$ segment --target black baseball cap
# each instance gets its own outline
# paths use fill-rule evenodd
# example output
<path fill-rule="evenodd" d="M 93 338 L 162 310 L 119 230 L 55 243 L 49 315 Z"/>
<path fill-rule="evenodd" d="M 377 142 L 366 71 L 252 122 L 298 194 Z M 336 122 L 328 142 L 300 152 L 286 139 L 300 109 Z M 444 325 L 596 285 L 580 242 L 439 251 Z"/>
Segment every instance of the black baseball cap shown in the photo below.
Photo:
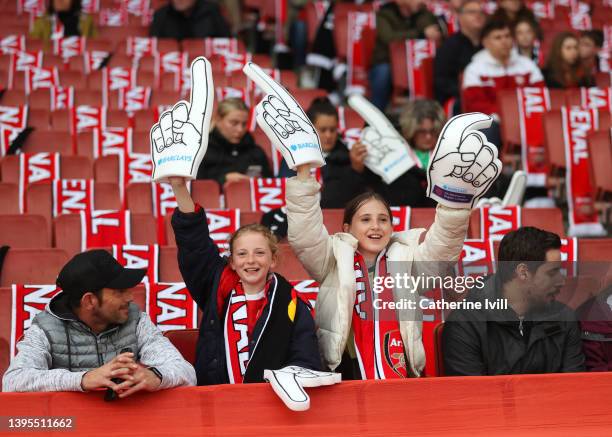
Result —
<path fill-rule="evenodd" d="M 125 289 L 134 287 L 141 282 L 146 273 L 146 269 L 132 269 L 123 267 L 112 255 L 105 250 L 90 250 L 76 255 L 64 266 L 57 277 L 56 284 L 66 293 L 71 295 L 82 296 L 88 292 L 94 292 L 103 288 L 120 289 Z"/>

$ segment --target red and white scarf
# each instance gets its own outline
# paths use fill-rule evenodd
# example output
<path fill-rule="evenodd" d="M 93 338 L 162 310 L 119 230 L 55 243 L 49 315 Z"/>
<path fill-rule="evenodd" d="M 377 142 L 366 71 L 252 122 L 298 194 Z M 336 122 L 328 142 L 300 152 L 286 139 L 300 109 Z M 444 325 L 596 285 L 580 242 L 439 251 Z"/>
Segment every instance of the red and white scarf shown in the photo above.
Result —
<path fill-rule="evenodd" d="M 77 134 L 83 132 L 94 132 L 96 129 L 101 130 L 106 127 L 106 107 L 104 106 L 79 105 L 71 109 L 71 133 L 74 143 L 73 147 L 76 154 L 76 142 Z M 94 142 L 96 137 L 94 136 Z"/>
<path fill-rule="evenodd" d="M 533 12 L 535 16 L 539 19 L 554 19 L 555 15 L 555 6 L 553 0 L 531 0 L 526 2 L 528 6 Z"/>
<path fill-rule="evenodd" d="M 160 53 L 155 56 L 155 71 L 156 81 L 160 81 L 164 74 L 171 73 L 174 78 L 174 89 L 178 91 L 181 89 L 181 85 L 183 81 L 182 74 L 188 66 L 188 54 L 185 52 L 173 51 L 171 52 L 166 52 Z"/>
<path fill-rule="evenodd" d="M 121 4 L 119 8 L 104 8 L 100 9 L 98 17 L 99 16 L 98 25 L 102 27 L 123 27 L 129 25 L 129 20 L 127 8 L 125 4 Z"/>
<path fill-rule="evenodd" d="M 159 247 L 157 244 L 149 245 L 141 245 L 125 244 L 123 245 L 113 245 L 113 255 L 121 265 L 127 268 L 138 269 L 145 269 L 148 271 L 141 282 L 157 283 L 159 279 Z"/>
<path fill-rule="evenodd" d="M 205 38 L 204 45 L 204 55 L 209 58 L 215 55 L 222 55 L 228 52 L 231 53 L 239 53 L 239 46 L 237 38 Z"/>
<path fill-rule="evenodd" d="M 487 276 L 492 275 L 495 271 L 495 259 L 493 239 L 465 239 L 462 250 L 460 254 L 457 266 L 457 275 L 462 277 L 475 276 Z"/>
<path fill-rule="evenodd" d="M 72 213 L 79 213 L 82 211 L 93 211 L 95 203 L 95 186 L 93 180 L 75 179 L 62 179 L 53 181 L 53 204 L 52 208 L 54 218 L 61 214 Z"/>
<path fill-rule="evenodd" d="M 428 97 L 428 91 L 426 87 L 424 71 L 421 68 L 424 59 L 431 58 L 435 56 L 436 47 L 434 42 L 424 39 L 417 40 L 409 39 L 405 41 L 406 55 L 406 65 L 408 77 L 408 87 L 410 98 L 423 97 Z"/>
<path fill-rule="evenodd" d="M 600 222 L 594 206 L 594 196 L 590 176 L 590 158 L 587 143 L 587 133 L 597 130 L 599 123 L 598 110 L 575 107 L 568 108 L 562 107 L 563 125 L 563 134 L 565 146 L 566 168 L 566 178 L 569 226 L 568 235 L 575 236 L 605 236 L 606 232 Z"/>
<path fill-rule="evenodd" d="M 314 311 L 317 297 L 319 290 L 319 284 L 315 281 L 311 279 L 306 279 L 304 280 L 290 281 L 291 285 L 293 286 L 297 293 L 300 298 L 304 301 L 309 303 L 313 310 L 311 312 L 314 320 Z"/>
<path fill-rule="evenodd" d="M 411 208 L 407 206 L 400 207 L 391 207 L 392 216 L 393 232 L 401 232 L 409 230 L 410 228 Z"/>
<path fill-rule="evenodd" d="M 126 44 L 126 53 L 130 56 L 134 57 L 135 59 L 139 59 L 145 56 L 154 56 L 158 53 L 157 44 L 157 38 L 153 37 L 128 37 Z"/>
<path fill-rule="evenodd" d="M 275 53 L 286 53 L 289 49 L 285 33 L 289 16 L 288 9 L 288 0 L 274 0 L 274 10 L 275 20 L 274 24 L 275 40 L 274 49 Z"/>
<path fill-rule="evenodd" d="M 27 214 L 26 193 L 28 186 L 36 184 L 50 184 L 54 181 L 60 179 L 60 157 L 59 153 L 47 153 L 25 154 L 19 154 L 19 191 L 20 211 Z"/>
<path fill-rule="evenodd" d="M 130 89 L 135 87 L 137 82 L 137 69 L 134 65 L 133 67 L 107 67 L 102 70 L 103 92 L 103 99 L 105 106 L 109 106 L 112 91 L 118 91 L 122 89 Z"/>
<path fill-rule="evenodd" d="M 133 132 L 131 128 L 104 127 L 102 128 L 95 128 L 94 132 L 93 153 L 94 158 L 105 156 L 117 155 L 120 156 L 128 154 L 132 151 L 133 140 Z"/>
<path fill-rule="evenodd" d="M 50 110 L 53 111 L 67 109 L 71 109 L 74 105 L 74 88 L 71 86 L 67 87 L 63 87 L 54 87 L 50 89 Z"/>
<path fill-rule="evenodd" d="M 43 51 L 16 51 L 11 54 L 10 60 L 8 82 L 8 88 L 11 89 L 15 87 L 15 79 L 18 72 L 26 72 L 28 68 L 43 68 Z"/>
<path fill-rule="evenodd" d="M 348 12 L 347 39 L 347 87 L 346 94 L 357 93 L 364 94 L 368 86 L 367 69 L 367 54 L 371 48 L 370 45 L 373 38 L 376 26 L 376 17 L 374 13 L 370 12 Z"/>
<path fill-rule="evenodd" d="M 145 284 L 146 290 L 146 308 L 151 320 L 162 332 L 171 330 L 184 329 L 198 329 L 198 310 L 196 304 L 184 283 L 159 283 L 151 282 Z"/>
<path fill-rule="evenodd" d="M 250 103 L 249 94 L 246 88 L 221 87 L 216 87 L 216 94 L 217 100 L 222 101 L 229 98 L 237 98 L 243 100 L 250 107 Z"/>
<path fill-rule="evenodd" d="M 61 291 L 55 284 L 43 285 L 18 285 L 12 284 L 12 301 L 11 310 L 10 357 L 13 358 L 17 352 L 16 347 L 17 342 L 23 337 L 25 331 L 31 326 L 32 322 L 37 314 L 43 311 L 52 298 Z"/>
<path fill-rule="evenodd" d="M 356 297 L 352 319 L 352 326 L 354 337 L 356 355 L 359 365 L 362 379 L 406 378 L 408 376 L 406 355 L 397 319 L 394 312 L 387 310 L 379 310 L 374 303 L 374 299 L 380 299 L 380 302 L 394 302 L 393 290 L 386 287 L 379 293 L 375 293 L 369 280 L 367 267 L 364 258 L 357 252 L 354 259 L 354 265 L 356 280 Z M 378 256 L 375 277 L 387 277 L 386 257 L 384 252 Z"/>
<path fill-rule="evenodd" d="M 13 53 L 25 50 L 26 46 L 26 42 L 25 35 L 8 35 L 0 38 L 0 53 L 3 54 L 13 54 Z"/>
<path fill-rule="evenodd" d="M 286 178 L 250 178 L 251 204 L 251 209 L 254 211 L 258 211 L 267 212 L 271 210 L 285 206 L 285 202 Z"/>
<path fill-rule="evenodd" d="M 612 111 L 612 88 L 598 88 L 594 87 L 592 88 L 581 88 L 581 105 L 583 108 L 604 110 L 608 111 Z"/>
<path fill-rule="evenodd" d="M 127 112 L 128 116 L 132 116 L 134 112 L 147 109 L 150 107 L 151 93 L 151 87 L 136 86 L 129 88 L 121 88 L 118 92 L 118 108 Z"/>
<path fill-rule="evenodd" d="M 560 248 L 562 267 L 562 273 L 567 277 L 572 277 L 577 275 L 578 247 L 578 240 L 575 236 L 574 238 L 561 239 L 561 248 Z"/>
<path fill-rule="evenodd" d="M 110 52 L 99 50 L 89 50 L 84 53 L 83 57 L 85 68 L 85 73 L 88 74 L 92 72 L 100 69 L 104 61 L 110 56 Z"/>
<path fill-rule="evenodd" d="M 83 0 L 81 6 L 82 4 L 82 9 L 83 13 L 88 14 L 92 14 L 96 13 L 100 11 L 100 0 Z"/>
<path fill-rule="evenodd" d="M 31 67 L 26 70 L 24 78 L 25 82 L 25 90 L 26 94 L 30 94 L 33 90 L 40 89 L 48 89 L 61 86 L 60 85 L 59 73 L 57 67 Z"/>
<path fill-rule="evenodd" d="M 524 88 L 516 88 L 518 105 L 520 130 L 522 162 L 523 168 L 527 174 L 527 182 L 528 186 L 545 186 L 548 169 L 544 161 L 543 115 L 551 109 L 550 98 L 549 93 L 547 88 L 528 87 Z"/>
<path fill-rule="evenodd" d="M 23 130 L 27 127 L 28 106 L 23 105 L 18 107 L 0 106 L 0 157 L 6 155 L 12 143 Z"/>
<path fill-rule="evenodd" d="M 209 232 L 209 236 L 217 246 L 222 256 L 229 254 L 229 241 L 232 234 L 240 228 L 240 212 L 238 209 L 230 210 L 215 210 L 207 209 L 206 214 Z"/>
<path fill-rule="evenodd" d="M 593 27 L 591 18 L 590 13 L 590 4 L 582 2 L 576 1 L 577 2 L 572 2 L 572 6 L 570 14 L 570 25 L 573 30 L 582 31 L 591 30 Z"/>
<path fill-rule="evenodd" d="M 492 240 L 500 240 L 508 233 L 521 227 L 521 206 L 509 206 L 505 207 L 497 206 L 490 207 L 484 207 L 480 208 L 480 233 L 481 239 L 485 241 Z"/>
<path fill-rule="evenodd" d="M 60 56 L 64 61 L 64 63 L 68 63 L 71 57 L 80 56 L 84 54 L 86 50 L 86 38 L 77 36 L 71 36 L 65 37 L 57 38 L 53 40 L 53 50 L 54 54 Z"/>
<path fill-rule="evenodd" d="M 80 211 L 81 241 L 81 252 L 91 248 L 109 247 L 115 245 L 131 244 L 131 218 L 129 210 L 122 211 L 104 210 L 96 210 L 92 211 Z"/>

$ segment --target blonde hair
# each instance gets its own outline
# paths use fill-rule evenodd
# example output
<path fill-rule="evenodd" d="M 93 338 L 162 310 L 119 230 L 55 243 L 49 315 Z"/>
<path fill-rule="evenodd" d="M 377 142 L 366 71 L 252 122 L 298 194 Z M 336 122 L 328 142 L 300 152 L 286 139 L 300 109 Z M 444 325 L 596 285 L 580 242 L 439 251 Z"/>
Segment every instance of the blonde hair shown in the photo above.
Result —
<path fill-rule="evenodd" d="M 229 244 L 230 252 L 230 256 L 233 254 L 235 241 L 242 236 L 250 232 L 257 233 L 261 234 L 267 241 L 270 249 L 272 253 L 272 257 L 275 258 L 279 250 L 278 241 L 274 234 L 270 230 L 270 229 L 263 225 L 258 223 L 253 223 L 242 226 L 230 237 Z"/>
<path fill-rule="evenodd" d="M 442 108 L 439 103 L 433 100 L 425 99 L 415 99 L 406 104 L 401 113 L 399 119 L 399 123 L 402 135 L 410 143 L 416 132 L 420 123 L 426 119 L 431 119 L 437 132 L 440 132 L 446 120 L 446 116 Z"/>
<path fill-rule="evenodd" d="M 248 113 L 249 108 L 243 100 L 239 98 L 228 98 L 219 102 L 216 113 L 219 118 L 223 118 L 230 112 L 234 110 L 247 111 Z"/>

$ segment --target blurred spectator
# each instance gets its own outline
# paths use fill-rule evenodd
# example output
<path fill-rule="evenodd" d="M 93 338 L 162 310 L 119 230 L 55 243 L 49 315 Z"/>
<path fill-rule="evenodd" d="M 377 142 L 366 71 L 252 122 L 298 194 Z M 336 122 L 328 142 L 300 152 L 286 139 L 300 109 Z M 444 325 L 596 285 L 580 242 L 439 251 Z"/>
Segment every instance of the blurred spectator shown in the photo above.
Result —
<path fill-rule="evenodd" d="M 249 110 L 245 103 L 239 98 L 230 98 L 219 102 L 217 110 L 213 129 L 210 133 L 206 155 L 199 168 L 197 179 L 215 179 L 221 186 L 242 180 L 246 180 L 250 177 L 273 177 L 265 152 L 254 141 L 253 137 L 247 131 L 247 124 L 249 116 Z"/>
<path fill-rule="evenodd" d="M 64 29 L 63 36 L 75 36 L 94 37 L 96 34 L 96 28 L 92 16 L 81 13 L 81 0 L 51 0 L 48 7 L 47 13 L 43 16 L 38 18 L 34 21 L 30 35 L 34 38 L 43 39 L 41 40 L 50 41 L 52 35 L 54 26 L 54 20 L 59 20 Z"/>
<path fill-rule="evenodd" d="M 604 38 L 602 30 L 590 30 L 581 32 L 579 40 L 579 55 L 585 72 L 593 75 L 599 71 L 599 52 L 603 45 Z"/>
<path fill-rule="evenodd" d="M 519 54 L 528 57 L 537 64 L 539 61 L 539 48 L 537 34 L 537 26 L 535 22 L 528 18 L 520 18 L 514 27 L 514 35 L 515 45 Z"/>
<path fill-rule="evenodd" d="M 547 87 L 554 88 L 589 87 L 595 86 L 595 81 L 593 76 L 585 71 L 582 65 L 579 57 L 578 40 L 574 34 L 570 32 L 562 32 L 556 36 L 551 47 L 544 72 Z"/>
<path fill-rule="evenodd" d="M 506 21 L 489 20 L 483 29 L 481 39 L 484 49 L 477 53 L 465 70 L 462 87 L 463 91 L 462 99 L 465 112 L 481 112 L 492 115 L 498 120 L 497 92 L 504 89 L 513 89 L 523 86 L 544 86 L 543 76 L 535 63 L 527 57 L 519 55 L 514 49 L 509 26 Z"/>
<path fill-rule="evenodd" d="M 579 307 L 577 311 L 582 329 L 583 351 L 586 359 L 585 363 L 588 371 L 612 371 L 612 284 Z"/>
<path fill-rule="evenodd" d="M 392 81 L 389 48 L 389 44 L 394 41 L 418 38 L 425 38 L 438 42 L 442 39 L 442 34 L 436 18 L 427 8 L 425 0 L 394 0 L 381 7 L 376 16 L 376 42 L 372 57 L 372 67 L 369 73 L 369 79 L 372 103 L 380 109 L 384 111 L 389 102 L 392 88 Z"/>
<path fill-rule="evenodd" d="M 151 36 L 163 38 L 174 38 L 179 40 L 187 38 L 230 37 L 230 27 L 222 15 L 216 2 L 201 0 L 170 0 L 168 5 L 162 7 L 155 11 L 149 32 Z"/>
<path fill-rule="evenodd" d="M 491 19 L 496 21 L 501 20 L 507 22 L 512 32 L 519 21 L 528 20 L 535 25 L 536 31 L 536 35 L 539 39 L 541 36 L 541 32 L 537 23 L 537 19 L 532 11 L 528 8 L 523 0 L 498 0 L 498 7 L 491 17 Z"/>
<path fill-rule="evenodd" d="M 344 208 L 345 204 L 354 197 L 366 190 L 366 182 L 363 177 L 363 163 L 352 166 L 356 150 L 350 152 L 338 133 L 338 116 L 336 107 L 325 97 L 314 99 L 307 111 L 308 116 L 318 133 L 326 162 L 325 166 L 321 168 L 321 176 L 323 180 L 320 203 L 322 208 Z M 279 172 L 279 177 L 289 177 L 294 176 L 295 172 L 289 169 L 284 159 Z"/>
<path fill-rule="evenodd" d="M 452 311 L 444 325 L 442 339 L 445 374 L 450 375 L 487 375 L 574 372 L 584 371 L 585 358 L 582 352 L 581 333 L 574 313 L 565 305 L 555 300 L 565 282 L 565 278 L 561 271 L 561 242 L 558 235 L 532 227 L 524 227 L 506 234 L 500 243 L 498 259 L 498 273 L 483 284 L 483 288 L 473 287 L 465 302 L 474 304 L 480 303 L 481 309 L 464 308 Z M 491 307 L 494 302 L 501 302 L 503 307 Z"/>
<path fill-rule="evenodd" d="M 480 0 L 464 0 L 457 12 L 457 16 L 459 20 L 460 31 L 450 36 L 437 50 L 434 63 L 434 89 L 436 99 L 443 105 L 451 99 L 455 99 L 453 113 L 460 113 L 460 89 L 459 78 L 465 68 L 471 60 L 473 55 L 480 49 L 480 34 L 485 22 L 485 17 Z"/>

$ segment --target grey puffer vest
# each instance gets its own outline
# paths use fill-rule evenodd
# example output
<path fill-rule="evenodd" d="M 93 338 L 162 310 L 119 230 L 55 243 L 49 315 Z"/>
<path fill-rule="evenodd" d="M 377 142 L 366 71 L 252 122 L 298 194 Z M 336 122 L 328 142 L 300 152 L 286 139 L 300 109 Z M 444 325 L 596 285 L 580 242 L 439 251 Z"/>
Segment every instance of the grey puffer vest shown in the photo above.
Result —
<path fill-rule="evenodd" d="M 50 368 L 57 369 L 67 369 L 71 371 L 87 371 L 101 366 L 114 358 L 125 348 L 130 348 L 136 357 L 138 356 L 137 327 L 142 313 L 136 304 L 130 302 L 128 319 L 124 324 L 115 326 L 97 335 L 86 325 L 77 319 L 67 306 L 63 293 L 59 293 L 51 301 L 45 310 L 37 315 L 32 323 L 38 325 L 45 333 L 50 344 L 50 350 L 52 361 Z"/>

